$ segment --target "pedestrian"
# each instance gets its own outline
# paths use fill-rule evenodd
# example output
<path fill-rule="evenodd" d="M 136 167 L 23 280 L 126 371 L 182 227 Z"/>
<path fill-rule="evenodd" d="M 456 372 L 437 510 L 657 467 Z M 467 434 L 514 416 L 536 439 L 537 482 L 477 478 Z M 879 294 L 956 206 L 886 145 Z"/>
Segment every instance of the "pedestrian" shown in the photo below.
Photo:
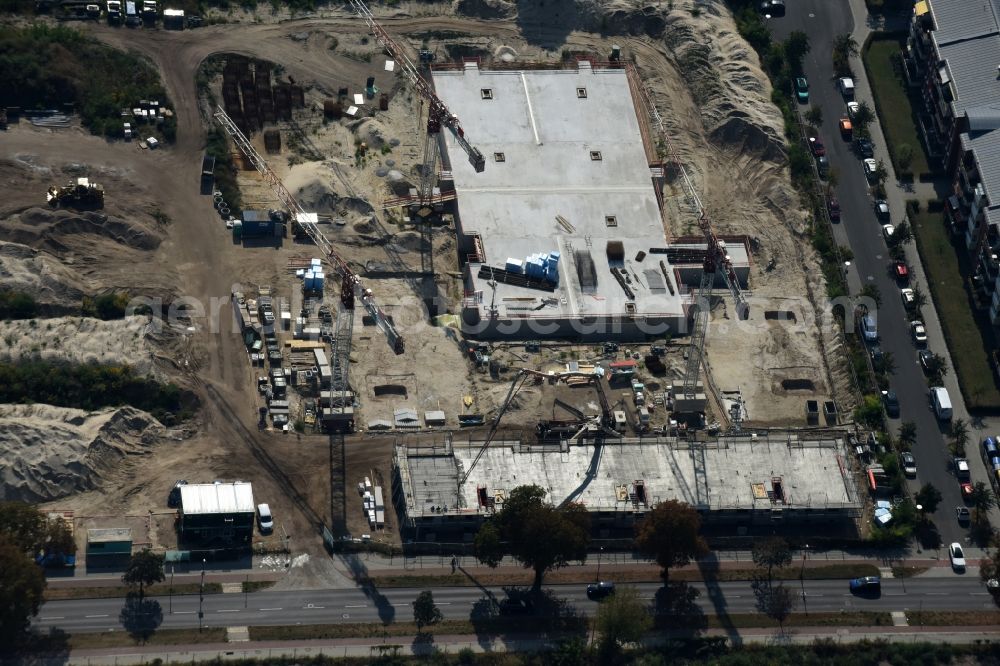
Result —
<path fill-rule="evenodd" d="M 457 563 L 457 559 L 454 555 L 451 560 L 451 564 L 452 574 L 456 574 Z"/>

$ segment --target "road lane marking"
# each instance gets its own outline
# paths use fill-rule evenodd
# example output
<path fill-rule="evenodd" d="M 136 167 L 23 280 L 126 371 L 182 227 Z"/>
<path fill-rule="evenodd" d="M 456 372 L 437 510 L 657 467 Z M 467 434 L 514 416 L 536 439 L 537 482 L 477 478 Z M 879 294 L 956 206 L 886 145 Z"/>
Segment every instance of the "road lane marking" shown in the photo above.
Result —
<path fill-rule="evenodd" d="M 942 592 L 927 592 L 926 594 L 929 596 L 944 596 L 950 593 Z"/>
<path fill-rule="evenodd" d="M 222 609 L 215 611 L 218 613 L 240 612 L 240 609 Z"/>
<path fill-rule="evenodd" d="M 440 606 L 441 605 L 451 605 L 451 602 L 438 602 L 436 605 Z"/>
<path fill-rule="evenodd" d="M 366 604 L 362 604 L 360 605 L 345 605 L 345 608 L 364 608 L 368 606 Z"/>
<path fill-rule="evenodd" d="M 38 618 L 43 621 L 52 620 L 56 620 L 65 619 L 65 616 L 48 616 L 44 617 Z"/>
<path fill-rule="evenodd" d="M 85 617 L 89 619 L 94 618 L 101 618 L 110 616 L 107 614 L 96 614 L 94 615 L 86 615 Z"/>
<path fill-rule="evenodd" d="M 279 607 L 280 608 L 261 608 L 257 610 L 264 612 L 269 611 L 279 611 L 283 609 Z"/>
<path fill-rule="evenodd" d="M 178 612 L 174 612 L 174 614 L 193 614 L 196 612 L 194 611 L 176 611 Z"/>

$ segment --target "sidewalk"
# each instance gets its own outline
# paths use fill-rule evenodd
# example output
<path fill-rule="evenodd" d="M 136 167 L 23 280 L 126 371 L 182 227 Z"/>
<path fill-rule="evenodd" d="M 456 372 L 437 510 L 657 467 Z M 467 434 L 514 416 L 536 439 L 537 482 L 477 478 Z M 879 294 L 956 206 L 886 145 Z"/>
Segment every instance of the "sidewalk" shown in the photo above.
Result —
<path fill-rule="evenodd" d="M 281 656 L 306 659 L 319 656 L 364 658 L 397 652 L 402 656 L 432 654 L 438 651 L 453 654 L 465 649 L 475 652 L 534 651 L 557 645 L 559 640 L 512 636 L 502 638 L 470 636 L 435 636 L 433 642 L 416 642 L 414 637 L 396 637 L 393 641 L 374 639 L 340 639 L 332 640 L 188 645 L 167 649 L 161 646 L 72 651 L 68 658 L 53 659 L 52 663 L 100 666 L 111 665 L 143 664 L 155 659 L 171 662 L 193 663 L 214 660 L 232 661 L 244 659 L 264 660 Z M 783 634 L 776 629 L 706 630 L 701 636 L 728 638 L 730 645 L 755 644 L 784 644 L 807 645 L 818 639 L 834 639 L 839 643 L 881 640 L 892 642 L 923 642 L 969 644 L 996 639 L 995 629 L 988 627 L 951 627 L 943 631 L 931 631 L 917 627 L 898 627 L 886 626 L 870 632 L 862 628 L 802 627 L 786 630 Z M 671 635 L 663 635 L 647 641 L 649 646 L 671 639 Z"/>

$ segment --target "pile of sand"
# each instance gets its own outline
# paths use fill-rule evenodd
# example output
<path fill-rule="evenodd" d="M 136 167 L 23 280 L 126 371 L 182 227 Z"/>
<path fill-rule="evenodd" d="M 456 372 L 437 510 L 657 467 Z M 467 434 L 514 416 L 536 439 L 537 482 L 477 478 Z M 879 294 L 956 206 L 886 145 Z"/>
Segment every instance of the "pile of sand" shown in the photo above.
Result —
<path fill-rule="evenodd" d="M 43 253 L 24 245 L 0 241 L 0 288 L 8 290 L 31 294 L 44 314 L 65 314 L 79 311 L 84 293 L 79 276 L 67 267 Z"/>
<path fill-rule="evenodd" d="M 162 240 L 159 235 L 140 224 L 100 212 L 83 212 L 32 207 L 0 221 L 0 238 L 33 247 L 42 247 L 60 251 L 73 242 L 72 238 L 84 235 L 94 235 L 109 239 L 119 244 L 132 248 L 149 251 L 157 248 Z"/>
<path fill-rule="evenodd" d="M 150 343 L 148 317 L 134 316 L 125 319 L 105 321 L 81 317 L 60 317 L 36 320 L 0 321 L 0 356 L 16 360 L 30 358 L 80 363 L 129 364 L 141 375 L 160 375 L 154 363 L 154 349 Z"/>
<path fill-rule="evenodd" d="M 52 501 L 81 491 L 95 489 L 111 478 L 135 474 L 137 464 L 164 438 L 165 430 L 161 424 L 145 412 L 129 407 L 89 413 L 81 410 L 41 405 L 0 405 L 0 500 L 17 500 L 29 502 Z"/>

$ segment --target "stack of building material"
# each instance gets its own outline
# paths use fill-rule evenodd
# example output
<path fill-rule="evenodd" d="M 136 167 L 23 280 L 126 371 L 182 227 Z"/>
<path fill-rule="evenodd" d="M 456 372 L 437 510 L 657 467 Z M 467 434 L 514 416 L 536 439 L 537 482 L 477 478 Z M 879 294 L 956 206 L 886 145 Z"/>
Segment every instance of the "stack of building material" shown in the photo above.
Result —
<path fill-rule="evenodd" d="M 524 266 L 524 262 L 518 259 L 514 258 L 507 258 L 505 266 L 505 270 L 512 273 L 522 273 Z"/>

